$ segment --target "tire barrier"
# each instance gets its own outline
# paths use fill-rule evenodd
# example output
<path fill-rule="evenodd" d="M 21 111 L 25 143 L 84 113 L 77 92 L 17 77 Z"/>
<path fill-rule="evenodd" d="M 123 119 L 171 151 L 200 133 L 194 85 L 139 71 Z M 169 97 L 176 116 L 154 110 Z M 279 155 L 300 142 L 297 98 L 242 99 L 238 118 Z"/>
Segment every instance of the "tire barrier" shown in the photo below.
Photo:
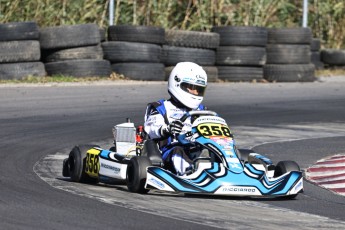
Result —
<path fill-rule="evenodd" d="M 127 62 L 125 63 L 116 63 L 111 65 L 112 69 L 114 72 L 123 74 L 125 76 L 130 76 L 130 79 L 138 80 L 157 81 L 163 81 L 164 79 L 164 64 L 160 63 L 135 62 L 131 63 Z"/>
<path fill-rule="evenodd" d="M 312 64 L 266 64 L 264 67 L 264 75 L 267 80 L 271 82 L 277 81 L 275 82 L 311 82 L 315 80 L 315 66 Z"/>
<path fill-rule="evenodd" d="M 162 52 L 162 62 L 167 66 L 173 66 L 180 62 L 183 62 L 188 61 L 197 63 L 202 66 L 213 66 L 215 63 L 216 56 L 216 52 L 214 50 L 208 49 L 195 48 L 183 47 L 173 46 L 163 45 Z"/>
<path fill-rule="evenodd" d="M 72 59 L 72 60 L 52 62 L 46 63 L 45 66 L 47 72 L 53 74 L 59 74 L 67 76 L 80 77 L 89 77 L 100 76 L 98 77 L 108 76 L 111 74 L 110 69 L 110 65 L 109 61 L 105 60 L 91 59 Z"/>
<path fill-rule="evenodd" d="M 71 48 L 59 50 L 46 51 L 45 55 L 44 53 L 46 63 L 53 62 L 63 61 L 79 59 L 103 59 L 103 51 L 101 46 L 100 45 L 97 45 L 93 46 L 87 46 L 83 47 Z"/>
<path fill-rule="evenodd" d="M 165 44 L 171 46 L 184 47 L 197 48 L 210 49 L 214 49 L 218 48 L 220 40 L 220 36 L 216 33 L 212 33 L 195 31 L 173 30 L 166 30 L 165 35 Z"/>
<path fill-rule="evenodd" d="M 159 45 L 147 43 L 130 42 L 120 41 L 110 41 L 104 42 L 102 44 L 104 54 L 104 58 L 112 63 L 136 62 L 160 63 L 161 59 L 160 57 L 161 53 L 161 46 Z"/>
<path fill-rule="evenodd" d="M 327 49 L 325 49 L 321 51 L 321 59 L 324 64 L 331 68 L 344 68 L 345 66 L 345 50 Z"/>
<path fill-rule="evenodd" d="M 108 41 L 102 42 L 102 46 L 105 59 L 111 61 L 111 70 L 119 74 L 123 74 L 125 77 L 134 80 L 163 81 L 165 75 L 164 66 L 161 62 L 161 58 L 162 46 L 164 42 L 165 31 L 163 28 L 148 26 L 141 26 L 120 25 L 116 26 L 108 26 Z"/>
<path fill-rule="evenodd" d="M 217 67 L 215 66 L 202 66 L 202 67 L 205 71 L 207 75 L 207 78 L 208 82 L 217 82 L 218 80 L 218 74 L 219 72 Z M 169 77 L 171 72 L 174 67 L 175 66 L 169 66 L 165 67 L 165 81 L 168 81 Z"/>
<path fill-rule="evenodd" d="M 9 23 L 0 24 L 0 79 L 2 80 L 21 79 L 30 76 L 35 76 L 42 77 L 46 75 L 46 71 L 42 62 L 40 62 L 41 54 L 39 39 L 39 28 L 35 22 L 13 22 Z"/>
<path fill-rule="evenodd" d="M 80 24 L 82 25 L 61 26 L 44 28 L 40 30 L 40 43 L 43 55 L 43 59 L 45 63 L 45 67 L 48 75 L 64 75 L 76 77 L 103 77 L 111 75 L 111 66 L 109 61 L 103 59 L 103 49 L 101 48 L 102 30 L 95 24 Z"/>
<path fill-rule="evenodd" d="M 172 69 L 178 62 L 187 61 L 196 62 L 204 68 L 208 75 L 210 82 L 215 82 L 219 79 L 226 81 L 261 81 L 265 79 L 272 82 L 279 81 L 287 82 L 298 81 L 315 81 L 314 69 L 337 68 L 345 66 L 345 50 L 321 49 L 321 40 L 312 36 L 310 28 L 292 28 L 270 29 L 252 26 L 214 26 L 210 32 L 175 30 L 151 26 L 118 25 L 101 28 L 92 23 L 79 25 L 48 27 L 40 29 L 35 22 L 13 22 L 0 24 L 0 79 L 20 79 L 30 76 L 40 76 L 65 74 L 77 77 L 108 76 L 114 71 L 134 80 L 152 80 L 157 81 L 166 80 Z"/>
<path fill-rule="evenodd" d="M 164 39 L 165 35 L 165 31 L 163 28 L 150 26 L 142 26 L 122 25 L 118 25 L 114 26 L 109 26 L 108 29 L 108 41 L 124 41 L 131 42 L 148 43 L 162 45 L 165 41 Z"/>
<path fill-rule="evenodd" d="M 274 82 L 293 82 L 297 81 L 304 82 L 311 82 L 315 80 L 315 66 L 311 62 L 311 52 L 312 34 L 310 28 L 285 28 L 281 29 L 268 29 L 267 59 L 267 63 L 264 67 L 264 78 L 269 81 Z"/>
<path fill-rule="evenodd" d="M 100 43 L 101 37 L 99 27 L 95 24 L 81 24 L 79 25 L 58 26 L 42 28 L 40 31 L 40 40 L 41 48 L 45 50 L 60 49 L 79 47 L 83 46 L 96 45 Z"/>
<path fill-rule="evenodd" d="M 311 56 L 311 61 L 314 65 L 316 70 L 317 69 L 322 69 L 324 68 L 324 64 L 321 60 L 321 55 L 320 51 L 321 47 L 321 40 L 317 38 L 313 38 L 310 46 Z"/>
<path fill-rule="evenodd" d="M 166 30 L 165 37 L 165 44 L 162 48 L 162 61 L 166 67 L 165 72 L 165 79 L 167 80 L 173 66 L 180 62 L 191 61 L 189 62 L 194 62 L 202 66 L 205 71 L 208 75 L 208 82 L 214 82 L 218 81 L 218 71 L 215 66 L 216 58 L 216 50 L 219 45 L 220 39 L 219 34 L 211 32 L 192 31 L 174 30 Z"/>
<path fill-rule="evenodd" d="M 263 67 L 266 62 L 266 49 L 265 47 L 267 43 L 267 29 L 263 27 L 239 26 L 220 26 L 218 27 L 213 27 L 212 30 L 220 35 L 220 45 L 217 49 L 216 58 L 216 65 L 218 69 L 218 73 L 219 79 L 226 81 L 263 81 Z"/>

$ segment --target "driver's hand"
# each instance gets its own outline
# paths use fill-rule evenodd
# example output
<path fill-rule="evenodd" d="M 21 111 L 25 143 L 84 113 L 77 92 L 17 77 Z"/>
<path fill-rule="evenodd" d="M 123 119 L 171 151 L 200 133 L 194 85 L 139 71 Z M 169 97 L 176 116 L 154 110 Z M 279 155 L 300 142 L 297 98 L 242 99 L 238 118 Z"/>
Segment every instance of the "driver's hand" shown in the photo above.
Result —
<path fill-rule="evenodd" d="M 161 129 L 161 134 L 162 136 L 166 136 L 170 134 L 170 135 L 175 136 L 176 136 L 181 133 L 182 129 L 184 125 L 183 124 L 180 120 L 174 120 L 176 121 L 172 121 L 169 125 L 164 125 Z"/>

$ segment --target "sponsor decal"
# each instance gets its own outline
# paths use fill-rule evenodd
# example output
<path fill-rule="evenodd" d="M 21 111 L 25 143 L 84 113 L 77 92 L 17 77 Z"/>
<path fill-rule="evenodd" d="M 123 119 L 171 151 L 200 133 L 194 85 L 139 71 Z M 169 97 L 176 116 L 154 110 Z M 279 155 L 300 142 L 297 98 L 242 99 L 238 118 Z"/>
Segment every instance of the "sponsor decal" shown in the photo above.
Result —
<path fill-rule="evenodd" d="M 171 113 L 170 118 L 176 119 L 180 119 L 183 115 L 183 113 L 181 112 L 176 112 L 172 114 Z"/>
<path fill-rule="evenodd" d="M 226 124 L 225 120 L 223 118 L 211 116 L 203 116 L 205 117 L 200 117 L 196 120 L 201 123 L 202 122 L 214 122 L 219 123 Z"/>
<path fill-rule="evenodd" d="M 197 80 L 196 83 L 196 84 L 205 85 L 206 85 L 205 81 L 201 80 Z"/>
<path fill-rule="evenodd" d="M 240 168 L 239 164 L 234 163 L 230 163 L 229 166 L 234 169 L 236 168 L 241 169 L 241 166 Z M 236 158 L 229 158 L 231 159 L 235 159 L 238 160 Z M 228 157 L 227 159 L 229 159 Z M 229 161 L 228 160 L 228 162 L 229 162 Z"/>
<path fill-rule="evenodd" d="M 256 193 L 256 188 L 246 187 L 238 187 L 232 186 L 222 187 L 222 192 L 228 192 L 245 193 L 254 193 L 252 194 Z"/>
<path fill-rule="evenodd" d="M 197 79 L 200 79 L 205 80 L 205 77 L 200 75 L 196 75 Z"/>
<path fill-rule="evenodd" d="M 115 174 L 119 174 L 120 172 L 120 168 L 115 167 L 104 163 L 101 163 L 101 167 L 107 169 L 114 171 Z"/>
<path fill-rule="evenodd" d="M 152 177 L 148 180 L 151 182 L 156 185 L 160 188 L 163 189 L 165 187 L 163 183 Z"/>
<path fill-rule="evenodd" d="M 231 151 L 224 151 L 226 155 L 229 155 L 231 159 L 233 156 L 233 152 Z"/>

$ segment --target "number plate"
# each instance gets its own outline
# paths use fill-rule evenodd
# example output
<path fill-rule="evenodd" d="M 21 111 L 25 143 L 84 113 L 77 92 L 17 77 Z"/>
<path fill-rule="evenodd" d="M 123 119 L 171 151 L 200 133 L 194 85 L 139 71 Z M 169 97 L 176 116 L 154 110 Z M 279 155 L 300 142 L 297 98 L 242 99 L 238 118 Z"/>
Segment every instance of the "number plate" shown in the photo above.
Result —
<path fill-rule="evenodd" d="M 203 124 L 199 124 L 197 127 L 198 132 L 203 136 L 206 138 L 215 137 L 226 137 L 230 138 L 232 137 L 230 129 L 225 125 L 217 123 L 205 123 Z"/>
<path fill-rule="evenodd" d="M 99 155 L 101 151 L 96 149 L 89 149 L 86 154 L 85 171 L 87 174 L 93 177 L 98 177 L 98 175 L 100 168 L 99 159 Z"/>

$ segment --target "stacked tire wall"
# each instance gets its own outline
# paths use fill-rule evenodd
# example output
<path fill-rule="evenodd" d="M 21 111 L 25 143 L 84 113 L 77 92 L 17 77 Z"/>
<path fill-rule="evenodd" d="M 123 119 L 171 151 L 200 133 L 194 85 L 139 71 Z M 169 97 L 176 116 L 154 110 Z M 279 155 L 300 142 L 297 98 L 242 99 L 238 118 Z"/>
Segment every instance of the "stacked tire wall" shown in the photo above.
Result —
<path fill-rule="evenodd" d="M 35 22 L 15 22 L 11 23 L 0 24 L 0 79 L 4 80 L 13 79 L 21 79 L 28 76 L 37 76 L 41 77 L 46 75 L 44 64 L 40 61 L 41 53 L 39 41 L 39 28 Z"/>
<path fill-rule="evenodd" d="M 264 68 L 264 78 L 272 82 L 296 82 L 298 81 L 305 82 L 315 81 L 315 66 L 311 62 L 310 51 L 310 47 L 312 40 L 312 34 L 310 28 L 285 28 L 283 29 L 269 29 L 268 32 L 267 57 L 267 62 Z"/>
<path fill-rule="evenodd" d="M 220 37 L 217 33 L 207 32 L 192 31 L 174 30 L 165 30 L 165 44 L 162 48 L 162 61 L 164 64 L 166 73 L 165 80 L 167 80 L 169 76 L 171 71 L 176 64 L 180 62 L 194 62 L 198 64 L 203 67 L 208 76 L 208 82 L 214 82 L 218 80 L 218 70 L 215 65 L 216 57 L 216 50 L 219 45 L 219 41 Z"/>
<path fill-rule="evenodd" d="M 216 59 L 216 65 L 218 69 L 218 78 L 225 81 L 259 81 L 263 79 L 263 67 L 266 62 L 266 55 L 267 33 L 267 29 L 263 27 L 227 26 L 222 26 L 220 27 L 213 27 L 212 30 L 220 35 L 220 45 L 217 50 Z"/>
<path fill-rule="evenodd" d="M 40 43 L 43 55 L 43 60 L 45 63 L 45 67 L 48 75 L 59 75 L 79 77 L 108 76 L 111 74 L 110 62 L 103 59 L 103 51 L 101 45 L 101 33 L 99 27 L 95 24 L 82 24 L 80 25 L 50 27 L 44 28 L 40 30 Z"/>
<path fill-rule="evenodd" d="M 111 26 L 106 29 L 100 29 L 96 24 L 50 27 L 39 29 L 35 22 L 13 22 L 0 25 L 0 79 L 21 79 L 28 76 L 64 75 L 78 77 L 109 76 L 112 71 L 134 80 L 167 80 L 172 69 L 178 62 L 189 61 L 197 63 L 203 67 L 207 73 L 210 82 L 219 80 L 228 81 L 260 81 L 264 79 L 273 82 L 315 81 L 315 69 L 330 68 L 345 68 L 345 50 L 327 49 L 320 51 L 321 43 L 319 39 L 313 39 L 310 28 L 269 29 L 261 27 L 241 26 L 231 26 L 213 27 L 211 32 L 168 30 L 158 27 L 122 25 L 118 26 Z"/>
<path fill-rule="evenodd" d="M 104 58 L 111 62 L 112 71 L 134 80 L 164 81 L 164 65 L 161 61 L 162 44 L 164 43 L 165 31 L 163 28 L 146 26 L 138 26 L 120 25 L 118 26 L 108 26 L 108 41 L 103 42 L 102 45 L 104 53 Z"/>

